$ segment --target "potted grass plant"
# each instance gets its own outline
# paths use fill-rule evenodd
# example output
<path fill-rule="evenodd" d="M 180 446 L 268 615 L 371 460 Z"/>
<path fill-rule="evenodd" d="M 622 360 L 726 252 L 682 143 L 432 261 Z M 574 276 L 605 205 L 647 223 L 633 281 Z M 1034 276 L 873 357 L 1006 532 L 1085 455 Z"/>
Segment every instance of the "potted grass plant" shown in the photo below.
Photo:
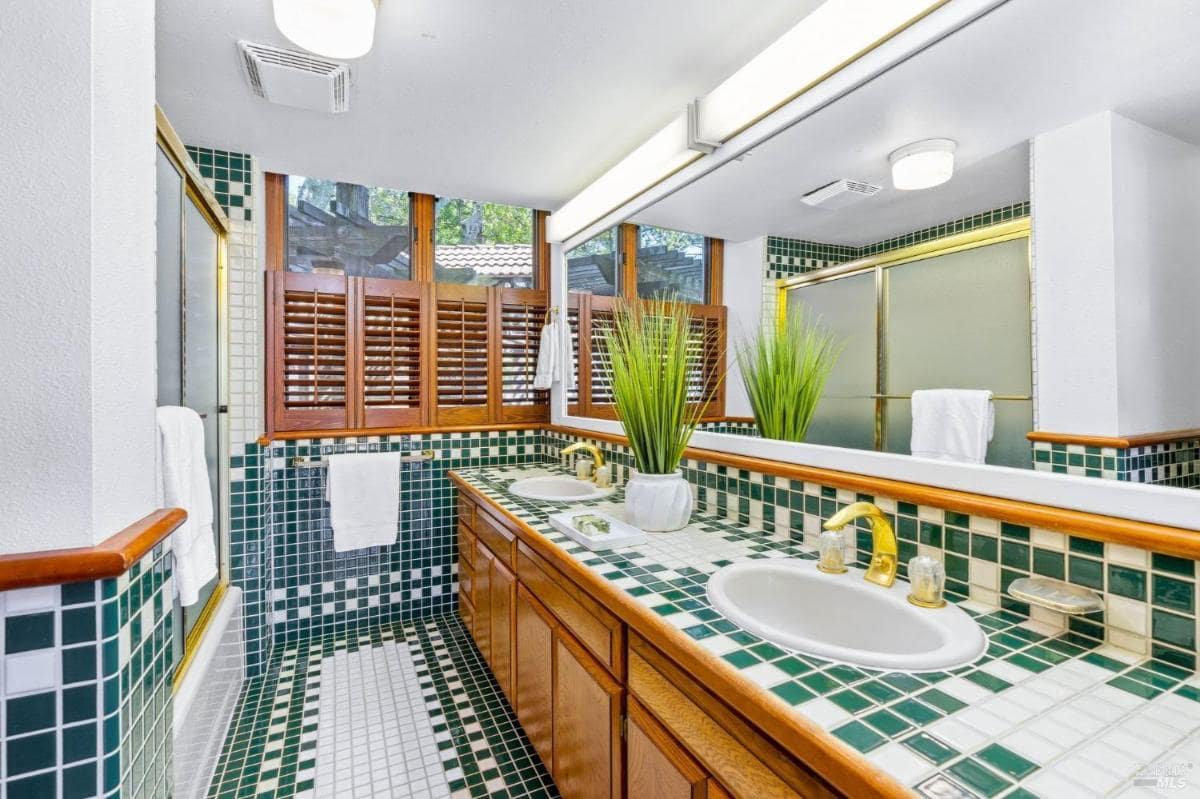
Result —
<path fill-rule="evenodd" d="M 673 531 L 687 526 L 694 506 L 691 489 L 678 466 L 689 440 L 705 411 L 707 401 L 688 396 L 689 372 L 695 369 L 696 336 L 703 335 L 690 322 L 687 304 L 671 298 L 653 303 L 620 302 L 615 306 L 612 326 L 604 338 L 603 357 L 611 371 L 612 387 L 617 411 L 636 465 L 625 487 L 625 508 L 628 523 L 647 531 Z"/>
<path fill-rule="evenodd" d="M 816 319 L 807 318 L 796 310 L 777 325 L 765 326 L 738 348 L 737 361 L 760 435 L 766 438 L 797 442 L 804 440 L 828 378 L 841 352 L 842 343 Z"/>

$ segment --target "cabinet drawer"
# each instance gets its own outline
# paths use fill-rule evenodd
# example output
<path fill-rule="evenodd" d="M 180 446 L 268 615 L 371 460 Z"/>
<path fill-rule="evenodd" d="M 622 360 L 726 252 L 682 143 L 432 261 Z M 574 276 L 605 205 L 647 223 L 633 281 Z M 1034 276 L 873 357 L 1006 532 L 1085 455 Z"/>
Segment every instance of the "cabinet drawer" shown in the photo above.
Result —
<path fill-rule="evenodd" d="M 476 504 L 461 491 L 456 491 L 458 518 L 459 523 L 473 529 L 475 524 L 476 510 Z"/>
<path fill-rule="evenodd" d="M 470 602 L 474 603 L 475 547 L 475 538 L 468 528 L 460 523 L 458 530 L 458 576 L 460 597 L 464 597 Z"/>
<path fill-rule="evenodd" d="M 460 617 L 468 631 L 474 634 L 473 626 L 474 624 L 474 609 L 472 604 L 464 596 L 460 595 L 458 603 L 458 609 Z"/>
<path fill-rule="evenodd" d="M 834 790 L 814 771 L 775 745 L 733 712 L 681 668 L 669 660 L 638 636 L 630 636 L 628 689 L 630 695 L 662 724 L 699 765 L 735 796 L 759 799 L 831 799 L 842 795 Z"/>
<path fill-rule="evenodd" d="M 623 677 L 624 659 L 624 627 L 620 620 L 601 606 L 568 578 L 522 543 L 517 543 L 517 574 L 520 581 L 607 670 L 619 678 Z"/>
<path fill-rule="evenodd" d="M 494 555 L 510 569 L 514 569 L 514 550 L 515 534 L 504 525 L 482 509 L 477 509 L 474 518 L 475 523 L 473 530 L 480 544 L 488 547 Z"/>

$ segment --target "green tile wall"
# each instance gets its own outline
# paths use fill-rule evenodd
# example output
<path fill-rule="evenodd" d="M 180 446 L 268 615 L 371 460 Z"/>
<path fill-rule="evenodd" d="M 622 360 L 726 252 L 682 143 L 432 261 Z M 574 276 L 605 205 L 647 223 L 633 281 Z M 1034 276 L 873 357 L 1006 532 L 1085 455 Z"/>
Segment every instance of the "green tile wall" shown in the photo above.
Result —
<path fill-rule="evenodd" d="M 222 150 L 187 145 L 186 149 L 203 177 L 209 181 L 218 202 L 231 220 L 252 221 L 252 212 L 248 198 L 252 197 L 252 164 L 250 155 Z"/>
<path fill-rule="evenodd" d="M 1200 488 L 1200 438 L 1187 438 L 1176 441 L 1134 448 L 1106 448 L 1038 441 L 1033 444 L 1034 465 L 1037 470 L 1058 473 L 1185 488 Z"/>

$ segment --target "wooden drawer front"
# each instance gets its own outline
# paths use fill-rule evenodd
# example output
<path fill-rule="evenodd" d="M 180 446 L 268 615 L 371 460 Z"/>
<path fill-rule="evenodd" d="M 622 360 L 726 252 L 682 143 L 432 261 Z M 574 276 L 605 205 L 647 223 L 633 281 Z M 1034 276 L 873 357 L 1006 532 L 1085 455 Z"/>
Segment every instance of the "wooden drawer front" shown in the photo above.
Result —
<path fill-rule="evenodd" d="M 491 657 L 490 662 L 494 676 L 511 703 L 514 697 L 512 678 L 513 664 L 513 620 L 516 582 L 513 574 L 496 558 L 491 565 L 490 581 L 491 601 L 490 605 L 491 619 Z"/>
<path fill-rule="evenodd" d="M 475 538 L 468 528 L 460 524 L 458 530 L 458 577 L 460 598 L 464 598 L 474 604 L 475 544 Z"/>
<path fill-rule="evenodd" d="M 627 796 L 631 799 L 635 797 L 656 797 L 660 799 L 708 799 L 709 776 L 678 743 L 634 698 L 630 697 L 627 704 Z"/>
<path fill-rule="evenodd" d="M 498 560 L 504 563 L 510 570 L 514 569 L 514 546 L 515 534 L 489 514 L 481 509 L 476 512 L 474 530 L 480 544 L 487 546 Z"/>
<path fill-rule="evenodd" d="M 517 577 L 528 589 L 609 671 L 620 679 L 623 675 L 624 626 L 618 618 L 603 608 L 567 578 L 523 544 L 517 543 Z"/>
<path fill-rule="evenodd" d="M 458 522 L 470 528 L 474 529 L 476 514 L 476 504 L 466 495 L 460 490 L 456 492 L 457 498 Z"/>
<path fill-rule="evenodd" d="M 561 626 L 554 636 L 553 760 L 552 773 L 563 799 L 621 799 L 623 784 L 620 720 L 622 687 Z"/>
<path fill-rule="evenodd" d="M 485 660 L 490 664 L 492 659 L 491 640 L 491 603 L 492 599 L 490 583 L 491 563 L 493 559 L 486 548 L 478 544 L 475 548 L 474 571 L 474 638 L 479 649 Z"/>
<path fill-rule="evenodd" d="M 515 698 L 514 707 L 519 721 L 549 771 L 553 765 L 553 667 L 554 635 L 558 624 L 551 615 L 519 582 L 516 591 L 514 681 Z"/>
<path fill-rule="evenodd" d="M 840 796 L 821 778 L 770 742 L 675 665 L 638 637 L 631 636 L 628 658 L 628 689 L 631 696 L 655 717 L 709 774 L 729 789 L 733 796 L 757 799 L 793 799 L 799 797 L 822 799 Z"/>

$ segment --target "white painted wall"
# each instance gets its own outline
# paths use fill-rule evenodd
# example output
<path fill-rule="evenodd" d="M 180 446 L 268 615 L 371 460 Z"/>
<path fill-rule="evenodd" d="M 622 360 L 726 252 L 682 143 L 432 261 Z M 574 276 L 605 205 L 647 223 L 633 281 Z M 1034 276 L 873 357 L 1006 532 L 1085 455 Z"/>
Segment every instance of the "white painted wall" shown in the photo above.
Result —
<path fill-rule="evenodd" d="M 1175 430 L 1200 426 L 1200 149 L 1121 116 L 1112 115 L 1114 252 L 1116 265 L 1116 323 L 1119 433 L 1123 434 Z"/>
<path fill-rule="evenodd" d="M 763 265 L 766 259 L 766 237 L 757 237 L 740 242 L 726 242 L 724 258 L 724 303 L 727 307 L 728 361 L 729 366 L 726 379 L 726 415 L 731 416 L 753 416 L 752 411 L 736 359 L 737 346 L 761 326 Z"/>
<path fill-rule="evenodd" d="M 1032 149 L 1032 192 L 1037 314 L 1038 429 L 1056 432 L 1116 436 L 1194 427 L 1200 420 L 1195 398 L 1200 390 L 1200 323 L 1195 312 L 1200 292 L 1200 150 L 1108 111 L 1035 137 Z"/>
<path fill-rule="evenodd" d="M 0 553 L 92 545 L 154 509 L 155 304 L 154 299 L 154 8 L 151 0 L 100 0 L 91 4 L 25 4 L 0 27 L 0 73 L 23 76 L 0 93 L 0 250 L 7 254 L 0 264 L 6 295 L 0 310 L 0 407 L 4 408 L 5 457 L 10 466 L 0 487 Z"/>

